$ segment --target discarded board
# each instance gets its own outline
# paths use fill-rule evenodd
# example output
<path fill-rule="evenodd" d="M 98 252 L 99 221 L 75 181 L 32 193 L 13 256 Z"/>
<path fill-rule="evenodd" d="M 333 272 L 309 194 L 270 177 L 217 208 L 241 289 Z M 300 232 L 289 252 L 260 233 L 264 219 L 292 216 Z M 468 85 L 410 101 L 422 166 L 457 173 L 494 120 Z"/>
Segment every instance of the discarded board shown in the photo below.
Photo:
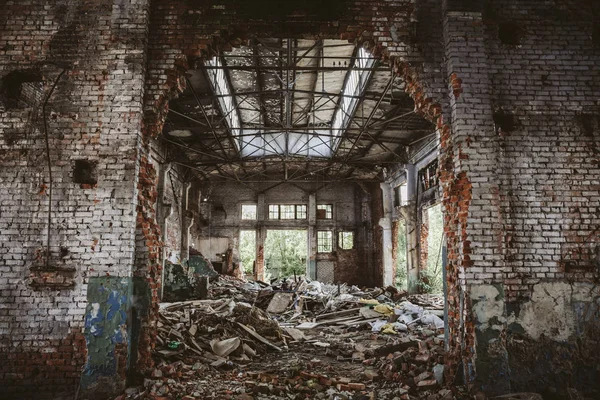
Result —
<path fill-rule="evenodd" d="M 237 324 L 252 336 L 258 340 L 262 343 L 275 350 L 280 352 L 283 350 L 270 342 L 259 334 L 242 323 L 236 322 Z"/>

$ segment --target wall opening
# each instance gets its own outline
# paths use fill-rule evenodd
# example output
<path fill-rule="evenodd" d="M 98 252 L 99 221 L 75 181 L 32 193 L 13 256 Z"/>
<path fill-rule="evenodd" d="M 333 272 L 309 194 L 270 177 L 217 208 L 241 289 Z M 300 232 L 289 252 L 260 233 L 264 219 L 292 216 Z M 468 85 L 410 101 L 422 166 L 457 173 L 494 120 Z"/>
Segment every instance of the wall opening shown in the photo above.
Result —
<path fill-rule="evenodd" d="M 499 39 L 503 44 L 515 46 L 520 44 L 522 39 L 522 31 L 519 25 L 513 22 L 501 22 L 498 26 L 498 35 Z"/>
<path fill-rule="evenodd" d="M 256 249 L 256 231 L 252 230 L 240 230 L 239 250 L 241 266 L 244 274 L 248 277 L 254 276 L 255 271 Z"/>
<path fill-rule="evenodd" d="M 285 278 L 296 275 L 305 275 L 307 269 L 308 247 L 308 238 L 306 230 L 268 230 L 265 242 L 265 281 L 281 278 Z"/>
<path fill-rule="evenodd" d="M 15 109 L 31 107 L 41 102 L 43 98 L 43 83 L 41 73 L 36 70 L 17 70 L 9 73 L 2 78 L 0 88 L 0 97 L 6 109 Z"/>
<path fill-rule="evenodd" d="M 426 226 L 422 228 L 427 230 L 427 234 L 425 248 L 421 249 L 422 254 L 425 254 L 425 258 L 421 264 L 420 279 L 419 283 L 421 292 L 439 294 L 443 293 L 443 261 L 442 257 L 443 253 L 444 235 L 443 223 L 442 204 L 439 203 L 435 205 L 423 210 L 423 220 L 426 221 Z"/>
<path fill-rule="evenodd" d="M 396 234 L 397 249 L 395 261 L 396 266 L 395 286 L 402 290 L 408 290 L 408 280 L 407 246 L 406 223 L 404 219 L 400 219 L 398 222 L 398 228 Z"/>
<path fill-rule="evenodd" d="M 96 166 L 97 164 L 94 162 L 86 160 L 75 160 L 73 171 L 73 182 L 78 183 L 84 185 L 97 185 Z"/>

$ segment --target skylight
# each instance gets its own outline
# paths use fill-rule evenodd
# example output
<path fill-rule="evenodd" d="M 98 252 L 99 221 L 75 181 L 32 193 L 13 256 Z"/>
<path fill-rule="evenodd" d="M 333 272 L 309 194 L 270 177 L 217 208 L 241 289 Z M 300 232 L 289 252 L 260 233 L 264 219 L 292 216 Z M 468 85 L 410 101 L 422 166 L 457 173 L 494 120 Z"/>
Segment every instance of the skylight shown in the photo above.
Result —
<path fill-rule="evenodd" d="M 372 71 L 370 69 L 373 67 L 375 60 L 365 49 L 361 47 L 358 52 L 354 65 L 347 79 L 340 102 L 339 107 L 336 112 L 333 120 L 331 134 L 334 139 L 334 148 L 339 144 L 340 140 L 339 136 L 347 129 L 359 101 L 359 97 L 365 88 Z"/>
<path fill-rule="evenodd" d="M 221 59 L 218 57 L 214 57 L 210 60 L 206 61 L 206 65 L 214 68 L 207 69 L 209 79 L 216 95 L 218 95 L 218 99 L 224 119 L 229 127 L 232 136 L 237 137 L 242 133 L 239 115 L 235 105 L 234 99 L 225 76 L 225 73 Z"/>
<path fill-rule="evenodd" d="M 220 105 L 222 117 L 235 141 L 242 157 L 260 157 L 274 155 L 288 155 L 327 158 L 332 157 L 351 121 L 354 113 L 371 75 L 375 60 L 365 49 L 359 48 L 355 54 L 353 65 L 349 68 L 342 85 L 335 89 L 335 93 L 314 94 L 313 108 L 319 102 L 319 109 L 329 102 L 336 104 L 330 99 L 335 99 L 339 92 L 339 100 L 327 127 L 321 121 L 318 126 L 309 124 L 302 126 L 281 126 L 281 131 L 271 126 L 267 129 L 257 126 L 244 126 L 238 105 L 244 103 L 247 97 L 240 101 L 238 94 L 233 91 L 226 70 L 235 66 L 226 67 L 222 58 L 216 56 L 206 62 L 208 78 Z M 334 81 L 339 73 L 324 69 L 318 73 L 327 76 L 328 81 Z M 296 72 L 295 83 L 303 72 Z M 283 83 L 284 73 L 278 72 L 283 76 L 276 76 Z M 294 66 L 300 69 L 305 66 Z M 290 87 L 295 88 L 293 82 Z M 323 87 L 323 92 L 328 91 Z M 294 98 L 293 94 L 289 97 Z"/>

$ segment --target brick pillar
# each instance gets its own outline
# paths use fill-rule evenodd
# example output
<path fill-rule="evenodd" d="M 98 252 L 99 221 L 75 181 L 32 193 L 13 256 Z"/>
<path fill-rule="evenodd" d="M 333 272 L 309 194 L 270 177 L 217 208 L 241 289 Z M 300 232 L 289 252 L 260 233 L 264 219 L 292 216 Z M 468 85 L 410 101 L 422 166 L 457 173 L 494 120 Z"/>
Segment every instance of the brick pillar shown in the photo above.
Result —
<path fill-rule="evenodd" d="M 450 351 L 462 355 L 466 382 L 489 394 L 501 394 L 510 390 L 505 339 L 505 320 L 506 316 L 502 288 L 495 284 L 502 283 L 503 261 L 503 228 L 500 211 L 497 170 L 498 166 L 498 140 L 493 127 L 492 109 L 482 15 L 479 11 L 464 11 L 466 2 L 456 2 L 447 5 L 444 21 L 444 33 L 451 112 L 452 133 L 446 146 L 445 168 L 452 168 L 453 181 L 445 184 L 446 226 L 453 227 L 446 230 L 449 252 L 448 274 L 453 280 L 449 293 L 449 298 L 461 305 L 462 314 L 451 315 Z"/>

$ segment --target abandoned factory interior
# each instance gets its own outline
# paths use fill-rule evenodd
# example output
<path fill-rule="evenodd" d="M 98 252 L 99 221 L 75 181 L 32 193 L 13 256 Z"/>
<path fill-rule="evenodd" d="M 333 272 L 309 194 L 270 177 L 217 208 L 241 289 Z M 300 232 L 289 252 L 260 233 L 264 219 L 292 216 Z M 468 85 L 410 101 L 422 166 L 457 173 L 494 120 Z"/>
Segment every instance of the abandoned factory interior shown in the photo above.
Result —
<path fill-rule="evenodd" d="M 109 400 L 325 399 L 332 400 L 600 400 L 600 0 L 3 0 L 0 9 L 0 399 Z"/>

